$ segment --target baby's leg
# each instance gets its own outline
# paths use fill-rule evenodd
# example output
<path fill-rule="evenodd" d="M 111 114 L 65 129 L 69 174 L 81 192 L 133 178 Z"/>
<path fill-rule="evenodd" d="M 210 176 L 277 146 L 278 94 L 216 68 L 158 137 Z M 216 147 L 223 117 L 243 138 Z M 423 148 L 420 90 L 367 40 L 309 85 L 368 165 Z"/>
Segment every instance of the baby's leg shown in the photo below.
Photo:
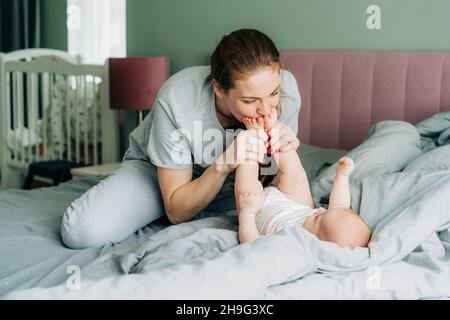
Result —
<path fill-rule="evenodd" d="M 250 242 L 256 239 L 260 236 L 256 223 L 256 217 L 260 212 L 265 202 L 266 196 L 261 183 L 258 179 L 258 175 L 259 167 L 257 162 L 241 164 L 236 168 L 235 177 L 235 193 L 236 203 L 239 225 L 238 236 L 240 243 Z"/>
<path fill-rule="evenodd" d="M 255 163 L 247 163 L 239 165 L 236 169 L 235 174 L 235 195 L 238 214 L 242 211 L 246 211 L 246 213 L 251 213 L 255 215 L 259 213 L 258 207 L 263 206 L 258 202 L 265 201 L 265 194 L 263 187 L 261 183 L 258 179 L 258 175 L 259 169 L 258 163 L 254 162 Z"/>
<path fill-rule="evenodd" d="M 256 225 L 256 216 L 261 210 L 265 202 L 266 196 L 261 183 L 258 179 L 259 167 L 258 163 L 255 161 L 251 161 L 238 165 L 235 172 L 235 192 L 236 204 L 239 222 L 239 226 L 238 235 L 240 243 L 243 243 L 253 241 L 259 237 L 259 232 Z M 244 118 L 244 122 L 249 129 L 257 124 L 251 119 L 246 120 Z"/>
<path fill-rule="evenodd" d="M 275 180 L 275 185 L 278 181 L 278 188 L 289 198 L 299 203 L 307 206 L 313 208 L 313 201 L 306 173 L 302 165 L 299 157 L 296 151 L 282 152 L 277 152 L 276 150 L 272 150 L 272 155 L 278 167 L 279 171 Z M 268 117 L 264 117 L 265 128 L 272 128 L 275 124 L 277 115 L 273 114 Z"/>
<path fill-rule="evenodd" d="M 258 179 L 258 173 L 259 167 L 257 163 L 248 163 L 239 165 L 236 170 L 235 176 L 235 194 L 239 225 L 238 236 L 240 243 L 250 242 L 256 239 L 260 236 L 256 223 L 256 216 L 261 210 L 265 202 L 266 196 L 261 183 Z"/>
<path fill-rule="evenodd" d="M 259 164 L 255 161 L 248 161 L 238 166 L 235 171 L 235 195 L 238 212 L 238 215 L 242 209 L 249 211 L 256 215 L 258 213 L 257 206 L 262 207 L 262 204 L 258 203 L 265 200 L 265 193 L 262 184 L 258 179 L 259 169 Z M 262 118 L 259 123 L 254 119 L 243 118 L 244 122 L 248 129 L 257 128 L 263 128 Z"/>
<path fill-rule="evenodd" d="M 273 156 L 279 168 L 279 181 L 278 188 L 289 198 L 299 203 L 307 206 L 313 208 L 313 202 L 309 184 L 306 173 L 302 165 L 299 157 L 296 151 L 288 151 L 290 152 L 278 153 L 274 153 Z"/>

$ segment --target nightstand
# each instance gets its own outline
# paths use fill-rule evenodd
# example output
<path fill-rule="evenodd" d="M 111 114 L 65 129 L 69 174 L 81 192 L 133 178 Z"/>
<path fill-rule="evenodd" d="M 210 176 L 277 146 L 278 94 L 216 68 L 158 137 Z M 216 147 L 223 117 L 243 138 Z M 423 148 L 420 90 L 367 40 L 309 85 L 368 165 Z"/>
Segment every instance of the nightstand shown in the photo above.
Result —
<path fill-rule="evenodd" d="M 94 166 L 80 167 L 71 169 L 71 173 L 73 177 L 73 178 L 86 177 L 103 176 L 107 176 L 111 174 L 120 167 L 121 163 L 122 162 L 117 162 L 115 163 L 110 163 Z"/>

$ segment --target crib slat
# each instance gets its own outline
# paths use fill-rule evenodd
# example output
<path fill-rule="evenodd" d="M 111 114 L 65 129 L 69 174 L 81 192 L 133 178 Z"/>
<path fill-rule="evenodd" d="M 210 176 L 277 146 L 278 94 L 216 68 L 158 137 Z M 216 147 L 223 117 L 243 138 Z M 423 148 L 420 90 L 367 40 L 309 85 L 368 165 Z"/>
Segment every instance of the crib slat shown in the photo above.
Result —
<path fill-rule="evenodd" d="M 51 88 L 51 101 L 52 107 L 51 118 L 52 144 L 54 149 L 56 146 L 55 136 L 58 136 L 59 140 L 59 154 L 56 154 L 55 150 L 53 150 L 54 158 L 59 160 L 63 160 L 63 131 L 62 129 L 63 125 L 63 121 L 62 116 L 57 118 L 52 117 L 54 114 L 58 114 L 54 108 L 61 109 L 61 103 L 58 99 L 58 89 L 59 89 L 58 85 L 60 82 L 60 74 L 52 74 L 51 83 L 52 83 Z"/>
<path fill-rule="evenodd" d="M 53 92 L 55 85 L 54 86 L 55 80 L 55 75 L 52 73 L 50 73 L 49 76 L 49 92 L 50 110 L 50 114 L 52 114 L 52 110 L 55 106 L 55 99 L 53 93 Z M 50 121 L 51 130 L 51 134 L 53 149 L 55 146 L 55 142 L 53 140 L 53 130 L 54 124 L 53 126 L 52 121 Z M 56 154 L 54 148 L 52 154 L 52 160 L 55 160 L 56 158 Z M 52 120 L 51 116 L 50 119 L 51 120 Z"/>
<path fill-rule="evenodd" d="M 76 162 L 80 162 L 80 130 L 79 108 L 79 95 L 81 91 L 80 89 L 81 85 L 81 81 L 79 76 L 76 76 L 76 89 L 75 93 L 76 97 L 76 103 L 74 108 L 76 120 L 76 126 L 75 124 L 76 132 Z"/>
<path fill-rule="evenodd" d="M 5 132 L 10 132 L 12 126 L 11 119 L 11 73 L 7 71 L 6 76 L 6 123 L 7 123 Z M 11 160 L 11 156 L 9 152 L 8 153 L 8 160 Z"/>
<path fill-rule="evenodd" d="M 13 115 L 12 122 L 13 146 L 13 155 L 14 161 L 18 161 L 18 146 L 16 136 L 16 130 L 18 127 L 17 122 L 18 124 L 18 79 L 18 72 L 14 72 L 13 74 L 12 72 L 13 92 L 13 99 L 12 117 Z"/>
<path fill-rule="evenodd" d="M 97 85 L 96 80 L 97 82 L 97 77 L 93 76 L 93 100 L 92 104 L 93 124 L 93 141 L 94 165 L 98 165 L 98 147 L 97 142 L 98 144 L 97 127 Z"/>
<path fill-rule="evenodd" d="M 87 92 L 87 83 L 86 75 L 84 75 L 83 77 L 83 81 L 84 107 L 84 157 L 84 162 L 86 165 L 89 164 L 88 143 L 88 128 L 89 130 L 88 121 L 88 110 L 87 105 L 88 107 Z"/>
<path fill-rule="evenodd" d="M 26 129 L 27 129 L 28 144 L 27 148 L 24 147 L 24 152 L 23 157 L 26 163 L 30 163 L 33 161 L 32 156 L 32 144 L 31 137 L 32 139 L 31 133 L 32 133 L 30 124 L 31 122 L 31 110 L 30 106 L 32 102 L 31 99 L 31 76 L 29 72 L 24 72 L 22 78 L 25 77 L 26 85 L 26 102 L 25 99 L 25 92 L 23 92 L 24 103 L 23 106 L 23 125 L 25 130 L 25 123 L 27 123 Z M 24 59 L 28 62 L 32 61 L 30 57 Z M 26 148 L 28 151 L 28 157 L 26 157 L 26 152 Z"/>
<path fill-rule="evenodd" d="M 22 74 L 20 72 L 16 72 L 15 83 L 16 87 L 15 96 L 15 106 L 14 111 L 16 116 L 15 121 L 15 129 L 18 131 L 14 132 L 15 134 L 15 139 L 16 149 L 15 147 L 17 157 L 16 159 L 18 162 L 21 161 L 21 152 L 20 148 L 21 148 L 20 142 L 21 134 L 21 128 L 20 130 L 21 124 L 22 114 L 20 110 L 20 93 L 19 82 L 19 78 Z"/>
<path fill-rule="evenodd" d="M 33 161 L 32 156 L 32 148 L 31 137 L 32 139 L 31 132 L 32 132 L 31 127 L 32 120 L 31 113 L 32 96 L 31 87 L 31 74 L 27 73 L 25 74 L 26 82 L 26 88 L 27 92 L 26 99 L 27 97 L 26 105 L 27 125 L 28 147 L 28 155 L 27 162 L 30 163 Z M 25 123 L 25 109 L 24 111 L 24 125 Z"/>
<path fill-rule="evenodd" d="M 22 108 L 23 116 L 23 129 L 25 132 L 25 123 L 27 123 L 27 130 L 22 136 L 21 142 L 25 140 L 23 140 L 25 133 L 27 133 L 28 143 L 28 147 L 27 149 L 24 145 L 23 150 L 23 158 L 26 163 L 31 163 L 32 161 L 31 156 L 32 158 L 31 149 L 31 142 L 30 119 L 30 93 L 31 95 L 30 88 L 30 80 L 28 72 L 23 72 L 21 79 L 25 78 L 26 84 L 26 94 L 25 91 L 25 85 L 22 90 L 23 104 L 23 110 Z M 30 62 L 32 58 L 26 58 L 25 61 Z M 27 151 L 28 148 L 28 155 L 26 155 Z"/>
<path fill-rule="evenodd" d="M 20 134 L 20 138 L 21 144 L 19 148 L 20 150 L 20 160 L 24 165 L 25 163 L 25 149 L 23 145 L 24 137 L 24 125 L 25 121 L 24 104 L 23 97 L 24 99 L 23 80 L 23 74 L 22 72 L 18 72 L 18 78 L 17 76 L 18 86 L 18 107 L 17 112 L 18 110 L 18 125 Z"/>
<path fill-rule="evenodd" d="M 66 136 L 67 142 L 67 161 L 71 161 L 72 157 L 71 138 L 71 127 L 70 118 L 71 110 L 71 106 L 74 102 L 73 98 L 69 96 L 69 92 L 73 92 L 72 88 L 72 84 L 73 78 L 70 77 L 72 76 L 68 76 L 67 79 L 66 96 L 67 94 L 66 113 L 66 130 L 67 138 Z"/>
<path fill-rule="evenodd" d="M 62 117 L 63 113 L 63 107 L 60 101 L 59 102 L 55 92 L 58 88 L 58 86 L 56 85 L 58 78 L 55 73 L 54 75 L 53 73 L 52 82 L 52 88 L 51 86 L 52 97 L 54 101 L 54 108 L 58 109 L 61 115 L 61 117 L 57 119 L 61 127 L 64 123 L 64 119 Z M 57 133 L 60 135 L 59 140 L 59 159 L 57 160 L 63 160 L 64 150 L 63 145 L 64 147 L 64 133 L 65 132 L 61 131 Z"/>
<path fill-rule="evenodd" d="M 35 134 L 36 138 L 36 145 L 34 150 L 35 154 L 35 159 L 36 161 L 40 161 L 40 155 L 39 148 L 40 144 L 39 139 L 40 136 L 38 130 L 38 122 L 39 116 L 38 111 L 39 105 L 38 84 L 38 74 L 34 73 L 35 74 L 32 74 L 32 108 L 33 112 L 32 113 L 32 125 L 33 133 Z"/>
<path fill-rule="evenodd" d="M 44 160 L 48 160 L 47 141 L 47 108 L 49 108 L 48 103 L 49 105 L 49 97 L 48 93 L 49 87 L 49 78 L 48 73 L 42 73 L 41 78 L 41 96 L 42 102 L 41 100 L 42 110 L 42 128 L 41 133 L 42 131 L 43 147 L 43 152 L 42 156 Z"/>

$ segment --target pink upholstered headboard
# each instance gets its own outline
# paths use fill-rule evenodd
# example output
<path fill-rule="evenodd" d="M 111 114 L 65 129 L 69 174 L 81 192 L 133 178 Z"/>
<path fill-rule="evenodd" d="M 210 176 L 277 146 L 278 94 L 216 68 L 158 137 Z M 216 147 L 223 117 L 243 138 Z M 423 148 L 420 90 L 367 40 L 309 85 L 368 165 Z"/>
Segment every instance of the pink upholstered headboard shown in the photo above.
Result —
<path fill-rule="evenodd" d="M 450 110 L 450 52 L 338 51 L 284 51 L 282 55 L 283 66 L 294 74 L 298 82 L 302 103 L 299 120 L 299 136 L 302 142 L 329 148 L 351 149 L 361 143 L 373 123 L 383 120 L 404 120 L 414 124 L 433 114 Z"/>

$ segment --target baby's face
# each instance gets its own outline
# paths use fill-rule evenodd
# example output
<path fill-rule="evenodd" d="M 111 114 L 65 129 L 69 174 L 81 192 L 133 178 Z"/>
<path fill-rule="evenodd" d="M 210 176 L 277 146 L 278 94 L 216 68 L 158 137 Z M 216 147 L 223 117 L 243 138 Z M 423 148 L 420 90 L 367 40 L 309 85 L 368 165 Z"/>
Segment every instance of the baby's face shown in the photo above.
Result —
<path fill-rule="evenodd" d="M 366 223 L 360 218 L 358 214 L 349 209 L 343 208 L 332 208 L 328 210 L 322 208 L 318 208 L 316 213 L 309 217 L 302 226 L 321 240 L 333 242 L 343 247 L 365 247 L 370 239 L 371 232 Z"/>

